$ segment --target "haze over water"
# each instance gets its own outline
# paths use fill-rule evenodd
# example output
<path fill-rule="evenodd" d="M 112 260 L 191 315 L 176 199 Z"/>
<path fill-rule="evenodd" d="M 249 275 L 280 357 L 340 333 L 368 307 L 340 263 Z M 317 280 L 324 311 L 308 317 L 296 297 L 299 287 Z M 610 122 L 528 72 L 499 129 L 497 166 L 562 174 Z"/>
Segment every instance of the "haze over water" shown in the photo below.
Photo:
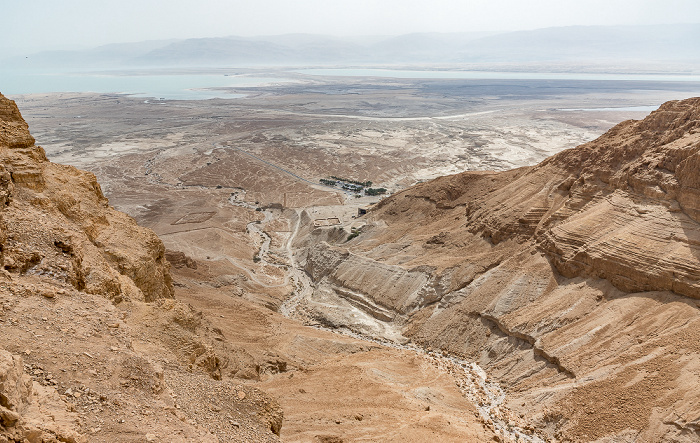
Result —
<path fill-rule="evenodd" d="M 0 75 L 3 93 L 10 96 L 35 93 L 68 92 L 120 93 L 143 97 L 151 97 L 172 100 L 198 100 L 216 98 L 240 98 L 246 96 L 238 89 L 235 93 L 226 88 L 243 88 L 300 81 L 297 75 L 284 78 L 284 71 L 275 72 L 276 78 L 267 73 L 243 75 L 162 73 L 157 74 L 129 73 L 118 75 L 95 72 L 51 72 L 2 69 Z M 430 70 L 351 69 L 326 69 L 289 70 L 293 74 L 302 74 L 310 76 L 341 77 L 371 77 L 413 79 L 496 80 L 609 81 L 684 82 L 700 82 L 700 75 L 638 74 L 551 73 Z"/>

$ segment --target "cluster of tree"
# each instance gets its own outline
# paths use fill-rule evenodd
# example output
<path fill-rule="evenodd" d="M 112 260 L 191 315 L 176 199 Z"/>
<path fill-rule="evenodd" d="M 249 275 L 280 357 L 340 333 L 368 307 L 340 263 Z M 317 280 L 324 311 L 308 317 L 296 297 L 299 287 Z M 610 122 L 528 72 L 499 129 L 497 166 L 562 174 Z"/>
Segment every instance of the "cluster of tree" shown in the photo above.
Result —
<path fill-rule="evenodd" d="M 365 189 L 365 194 L 369 196 L 373 196 L 385 194 L 388 190 L 385 188 L 369 188 Z"/>
<path fill-rule="evenodd" d="M 340 181 L 357 185 L 361 187 L 371 187 L 372 183 L 371 181 L 360 182 L 360 181 L 353 180 L 339 177 L 335 176 L 331 176 L 331 178 Z"/>
<path fill-rule="evenodd" d="M 325 185 L 333 187 L 336 186 L 337 182 L 338 181 L 333 180 L 323 179 L 324 178 L 320 179 L 320 183 Z"/>

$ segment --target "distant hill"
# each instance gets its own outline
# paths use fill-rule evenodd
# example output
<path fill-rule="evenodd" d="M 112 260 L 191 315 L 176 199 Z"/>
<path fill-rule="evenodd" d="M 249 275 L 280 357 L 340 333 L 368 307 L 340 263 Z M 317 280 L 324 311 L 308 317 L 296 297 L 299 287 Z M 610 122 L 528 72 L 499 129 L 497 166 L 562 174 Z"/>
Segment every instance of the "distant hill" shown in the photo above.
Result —
<path fill-rule="evenodd" d="M 280 64 L 336 62 L 340 60 L 362 60 L 365 56 L 363 46 L 332 37 L 291 35 L 274 38 L 248 38 L 236 37 L 189 39 L 172 43 L 164 47 L 158 48 L 132 60 L 134 64 L 194 65 L 261 64 Z"/>
<path fill-rule="evenodd" d="M 498 33 L 462 33 L 458 34 L 436 33 L 413 33 L 386 39 L 376 43 L 371 48 L 372 55 L 380 62 L 448 62 L 452 61 L 460 50 L 472 42 L 484 37 L 495 35 Z"/>
<path fill-rule="evenodd" d="M 472 62 L 483 61 L 561 61 L 584 60 L 673 60 L 700 61 L 700 24 L 683 25 L 617 26 L 579 26 L 548 28 L 529 31 L 514 32 L 490 36 L 469 42 L 461 48 L 455 58 L 456 61 Z"/>
<path fill-rule="evenodd" d="M 609 63 L 673 61 L 687 63 L 700 63 L 700 24 L 681 25 L 617 26 L 572 26 L 503 33 L 419 33 L 388 37 L 350 37 L 346 38 L 306 34 L 293 34 L 276 36 L 203 38 L 180 40 L 167 40 L 107 45 L 88 50 L 43 52 L 24 57 L 17 57 L 3 61 L 6 65 L 25 68 L 53 66 L 90 68 L 97 67 L 194 66 L 268 65 L 272 66 L 324 64 L 449 63 L 539 63 L 604 62 Z"/>
<path fill-rule="evenodd" d="M 2 61 L 3 65 L 21 68 L 66 67 L 96 68 L 118 67 L 132 64 L 132 60 L 157 49 L 173 43 L 178 40 L 156 40 L 128 43 L 118 43 L 105 45 L 85 50 L 71 50 L 47 51 L 31 54 L 27 56 L 17 56 Z"/>

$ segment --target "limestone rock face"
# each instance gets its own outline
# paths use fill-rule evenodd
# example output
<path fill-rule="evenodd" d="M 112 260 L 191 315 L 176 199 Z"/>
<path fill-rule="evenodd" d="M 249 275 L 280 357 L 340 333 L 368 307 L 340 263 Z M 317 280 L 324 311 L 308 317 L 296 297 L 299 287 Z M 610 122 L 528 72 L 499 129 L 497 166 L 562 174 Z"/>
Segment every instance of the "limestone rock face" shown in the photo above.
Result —
<path fill-rule="evenodd" d="M 6 99 L 3 96 L 0 108 L 0 140 L 0 145 L 6 146 L 12 148 L 26 148 L 32 146 L 35 140 L 29 133 L 28 126 L 22 117 L 19 110 L 14 102 Z"/>
<path fill-rule="evenodd" d="M 34 141 L 14 102 L 0 95 L 0 117 L 4 130 L 0 131 L 0 201 L 2 209 L 2 262 L 5 270 L 13 274 L 51 277 L 62 281 L 73 289 L 106 296 L 117 301 L 130 298 L 149 301 L 172 296 L 173 289 L 163 244 L 151 230 L 138 226 L 130 217 L 111 208 L 93 174 L 50 162 L 46 158 L 42 148 L 34 145 Z"/>
<path fill-rule="evenodd" d="M 85 437 L 74 430 L 77 414 L 70 412 L 70 406 L 64 401 L 59 398 L 55 390 L 38 385 L 34 386 L 32 379 L 24 371 L 23 359 L 19 356 L 14 355 L 0 348 L 0 441 L 60 441 L 78 443 L 84 443 L 88 441 Z M 38 408 L 36 403 L 41 403 L 42 407 Z"/>
<path fill-rule="evenodd" d="M 508 389 L 508 406 L 557 439 L 577 441 L 696 441 L 698 437 L 700 409 L 693 399 L 700 397 L 700 313 L 697 308 L 700 290 L 700 97 L 667 103 L 643 120 L 622 122 L 597 140 L 557 154 L 536 166 L 501 172 L 463 173 L 426 182 L 385 199 L 365 217 L 369 223 L 355 240 L 333 246 L 321 242 L 306 249 L 306 269 L 317 282 L 318 302 L 330 300 L 328 293 L 347 300 L 359 294 L 382 305 L 381 317 L 368 308 L 363 312 L 414 341 L 476 361 Z M 413 285 L 401 285 L 409 275 L 420 276 Z"/>
<path fill-rule="evenodd" d="M 278 441 L 283 414 L 276 402 L 257 389 L 247 386 L 245 396 L 256 401 L 236 401 L 220 387 L 237 373 L 256 375 L 257 363 L 251 355 L 227 342 L 220 329 L 214 328 L 200 312 L 173 298 L 173 285 L 163 243 L 151 230 L 138 226 L 132 218 L 110 207 L 93 174 L 49 162 L 34 141 L 14 103 L 0 94 L 0 442 L 173 441 L 218 441 L 215 433 L 236 432 L 239 441 Z M 202 406 L 217 395 L 239 422 L 234 427 L 233 420 L 207 409 L 207 429 L 202 428 Z M 195 266 L 195 262 L 182 255 L 184 266 Z"/>
<path fill-rule="evenodd" d="M 24 410 L 32 391 L 32 382 L 30 378 L 24 374 L 22 360 L 20 356 L 15 356 L 4 350 L 0 350 L 0 398 L 2 399 L 0 413 L 4 416 L 7 410 L 14 411 L 20 413 Z"/>
<path fill-rule="evenodd" d="M 700 235 L 698 214 L 700 137 L 700 99 L 691 99 L 681 102 L 668 102 L 643 121 L 622 123 L 595 141 L 556 155 L 536 167 L 522 170 L 514 175 L 512 184 L 494 190 L 485 198 L 470 200 L 467 209 L 468 229 L 497 243 L 506 239 L 521 241 L 535 240 L 561 273 L 568 277 L 583 275 L 605 278 L 624 291 L 669 290 L 689 297 L 700 298 Z"/>
<path fill-rule="evenodd" d="M 605 278 L 624 291 L 642 291 L 665 290 L 700 299 L 700 233 L 698 211 L 700 136 L 700 100 L 692 99 L 681 102 L 669 102 L 641 122 L 623 123 L 599 139 L 570 152 L 561 153 L 542 165 L 541 169 L 564 168 L 570 172 L 574 164 L 580 164 L 581 172 L 568 191 L 568 198 L 560 208 L 552 207 L 554 220 L 543 220 L 543 228 L 537 238 L 556 267 L 566 276 L 591 275 Z"/>
<path fill-rule="evenodd" d="M 170 251 L 166 250 L 165 256 L 169 263 L 176 268 L 184 268 L 197 269 L 197 264 L 195 260 L 189 257 L 180 251 Z"/>
<path fill-rule="evenodd" d="M 163 244 L 152 231 L 140 227 L 129 217 L 111 208 L 93 174 L 49 162 L 42 148 L 36 145 L 14 102 L 0 95 L 0 265 L 2 312 L 16 308 L 18 299 L 32 297 L 47 300 L 81 294 L 86 297 L 92 294 L 118 303 L 125 300 L 148 301 L 172 297 L 173 289 Z M 48 441 L 85 442 L 86 438 L 78 432 L 78 415 L 50 384 L 35 383 L 25 372 L 22 358 L 0 348 L 0 441 Z M 20 317 L 13 317 L 3 325 L 3 344 L 23 348 L 27 355 L 42 343 L 44 334 L 22 337 L 11 331 L 13 326 L 33 324 L 26 313 Z M 50 322 L 61 313 L 43 314 L 42 321 Z M 77 322 L 63 323 L 63 329 L 79 327 Z M 49 345 L 42 352 L 54 352 Z M 61 346 L 71 346 L 64 340 Z"/>

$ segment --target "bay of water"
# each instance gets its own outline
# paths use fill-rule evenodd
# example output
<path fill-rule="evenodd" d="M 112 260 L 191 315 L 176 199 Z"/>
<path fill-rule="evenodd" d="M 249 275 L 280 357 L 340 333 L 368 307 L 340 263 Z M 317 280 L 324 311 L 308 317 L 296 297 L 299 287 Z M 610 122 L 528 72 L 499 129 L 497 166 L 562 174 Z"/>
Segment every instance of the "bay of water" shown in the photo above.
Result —
<path fill-rule="evenodd" d="M 298 81 L 298 78 L 286 78 L 284 74 L 279 75 L 283 78 L 250 75 L 230 75 L 206 73 L 169 73 L 165 72 L 151 73 L 122 72 L 117 74 L 100 72 L 51 72 L 9 69 L 0 67 L 0 92 L 7 96 L 34 93 L 69 92 L 121 93 L 141 97 L 172 100 L 199 100 L 215 98 L 230 99 L 244 97 L 239 91 L 233 92 L 218 88 L 245 88 Z M 361 68 L 351 69 L 330 68 L 326 69 L 302 69 L 290 71 L 296 77 L 300 74 L 315 76 L 379 77 L 392 78 L 429 79 L 453 79 L 532 80 L 569 80 L 645 81 L 656 82 L 700 82 L 700 75 L 640 74 L 541 73 L 478 71 L 409 70 Z"/>
<path fill-rule="evenodd" d="M 377 77 L 417 79 L 475 79 L 512 80 L 596 80 L 619 81 L 645 81 L 668 82 L 700 82 L 700 75 L 666 74 L 627 74 L 583 73 L 553 73 L 519 72 L 475 71 L 412 70 L 400 70 L 364 68 L 349 69 L 331 68 L 329 69 L 305 69 L 294 71 L 303 74 L 319 76 Z"/>
<path fill-rule="evenodd" d="M 50 73 L 35 71 L 24 71 L 0 69 L 0 92 L 7 96 L 13 95 L 37 93 L 66 92 L 122 93 L 140 97 L 150 97 L 171 100 L 199 100 L 215 98 L 241 98 L 243 94 L 208 88 L 249 87 L 288 81 L 280 78 L 239 76 L 218 74 L 158 74 L 120 75 L 90 72 L 80 73 Z"/>

